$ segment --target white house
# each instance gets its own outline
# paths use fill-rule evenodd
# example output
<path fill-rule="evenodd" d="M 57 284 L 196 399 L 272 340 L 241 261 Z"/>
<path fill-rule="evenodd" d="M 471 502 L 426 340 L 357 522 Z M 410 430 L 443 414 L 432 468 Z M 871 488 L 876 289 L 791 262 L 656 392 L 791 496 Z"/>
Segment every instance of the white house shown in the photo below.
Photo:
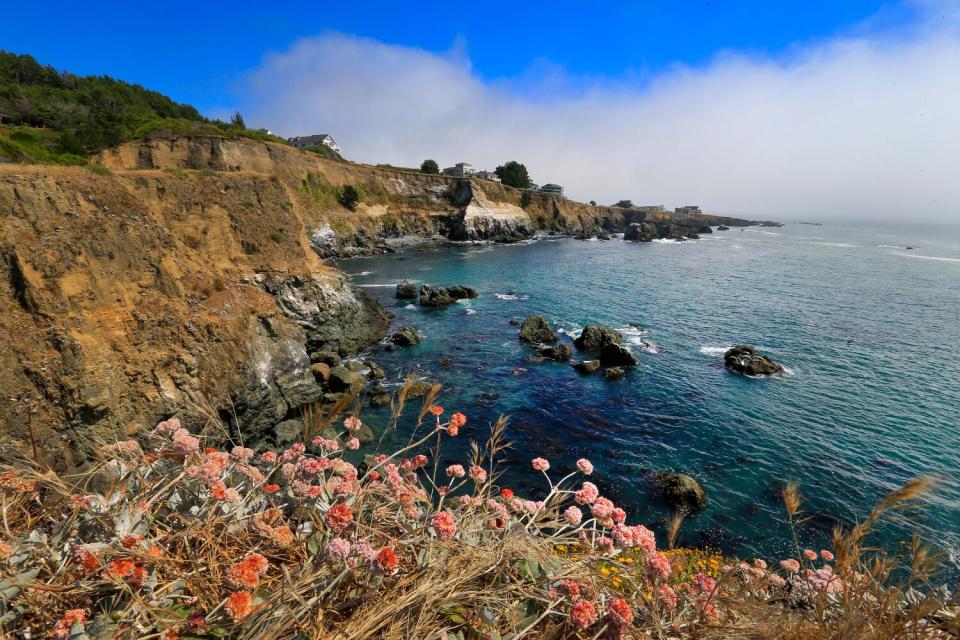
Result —
<path fill-rule="evenodd" d="M 473 168 L 469 163 L 461 162 L 452 167 L 445 168 L 443 171 L 444 174 L 457 177 L 466 177 L 474 174 L 475 172 Z"/>
<path fill-rule="evenodd" d="M 544 193 L 548 193 L 555 194 L 562 196 L 563 194 L 563 187 L 559 185 L 551 183 L 547 183 L 540 187 L 540 191 Z"/>
<path fill-rule="evenodd" d="M 287 139 L 293 146 L 299 149 L 303 149 L 313 147 L 317 147 L 323 145 L 328 147 L 339 154 L 341 150 L 337 144 L 333 137 L 328 134 L 317 134 L 319 135 L 298 136 Z"/>

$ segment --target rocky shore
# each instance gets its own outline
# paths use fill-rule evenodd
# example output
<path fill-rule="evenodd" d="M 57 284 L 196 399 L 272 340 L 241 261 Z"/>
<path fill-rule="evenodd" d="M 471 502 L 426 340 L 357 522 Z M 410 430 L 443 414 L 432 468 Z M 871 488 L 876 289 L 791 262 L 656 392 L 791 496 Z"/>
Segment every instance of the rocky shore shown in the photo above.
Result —
<path fill-rule="evenodd" d="M 378 377 L 376 363 L 352 358 L 386 337 L 391 316 L 327 260 L 341 257 L 402 249 L 425 243 L 469 241 L 513 242 L 546 234 L 606 238 L 622 233 L 629 240 L 695 237 L 707 224 L 746 225 L 751 221 L 730 219 L 654 219 L 642 211 L 587 205 L 547 194 L 529 194 L 491 182 L 383 169 L 330 160 L 269 142 L 178 137 L 132 142 L 102 153 L 96 160 L 109 170 L 95 173 L 82 168 L 10 165 L 0 168 L 0 323 L 2 331 L 0 446 L 28 452 L 34 445 L 62 469 L 90 463 L 96 443 L 137 434 L 164 418 L 176 416 L 192 428 L 201 428 L 216 417 L 244 441 L 282 441 L 307 406 L 328 401 Z M 425 305 L 443 305 L 477 293 L 458 285 L 401 292 Z M 340 189 L 348 185 L 358 187 L 365 196 L 349 209 L 337 200 Z M 612 349 L 596 354 L 605 367 L 630 365 Z M 414 334 L 400 333 L 391 344 L 414 343 Z M 555 360 L 570 357 L 561 349 L 541 355 Z"/>

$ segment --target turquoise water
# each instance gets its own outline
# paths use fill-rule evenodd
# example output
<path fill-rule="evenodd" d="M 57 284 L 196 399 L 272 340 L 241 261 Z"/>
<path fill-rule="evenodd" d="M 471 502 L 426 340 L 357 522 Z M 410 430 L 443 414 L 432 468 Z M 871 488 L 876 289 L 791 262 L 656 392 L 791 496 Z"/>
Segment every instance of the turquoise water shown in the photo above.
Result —
<path fill-rule="evenodd" d="M 443 404 L 471 416 L 459 447 L 470 437 L 481 439 L 496 416 L 508 414 L 513 468 L 502 484 L 535 493 L 543 488 L 527 470 L 534 454 L 546 457 L 562 472 L 581 456 L 594 461 L 601 491 L 629 510 L 633 520 L 660 526 L 668 513 L 651 481 L 650 472 L 669 468 L 698 477 L 711 498 L 707 509 L 686 521 L 680 539 L 686 544 L 705 544 L 743 556 L 788 554 L 788 537 L 778 491 L 785 481 L 797 481 L 805 498 L 804 538 L 812 544 L 825 544 L 834 525 L 859 519 L 886 493 L 919 474 L 943 476 L 937 492 L 919 507 L 882 526 L 877 539 L 892 547 L 915 531 L 942 546 L 954 571 L 960 570 L 960 284 L 960 227 L 859 227 L 791 225 L 780 229 L 732 229 L 693 242 L 640 244 L 563 239 L 508 246 L 476 245 L 347 260 L 341 266 L 397 316 L 394 326 L 415 325 L 425 337 L 423 345 L 391 352 L 373 350 L 395 384 L 410 370 L 445 383 Z M 568 336 L 589 321 L 619 327 L 632 343 L 641 364 L 617 383 L 579 375 L 566 364 L 534 361 L 508 320 L 538 313 Z M 437 285 L 464 283 L 479 289 L 480 298 L 443 309 L 426 309 L 395 300 L 393 286 L 401 277 Z M 723 349 L 739 342 L 757 345 L 788 369 L 786 376 L 760 380 L 731 375 L 722 365 Z M 450 459 L 464 451 L 447 450 Z"/>

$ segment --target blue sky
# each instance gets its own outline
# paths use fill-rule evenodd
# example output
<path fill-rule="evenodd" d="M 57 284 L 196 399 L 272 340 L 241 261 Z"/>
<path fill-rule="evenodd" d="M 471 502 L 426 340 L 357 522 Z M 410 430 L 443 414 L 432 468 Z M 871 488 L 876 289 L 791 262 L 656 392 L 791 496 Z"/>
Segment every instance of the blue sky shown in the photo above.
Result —
<path fill-rule="evenodd" d="M 544 3 L 500 2 L 251 2 L 242 0 L 228 3 L 184 2 L 77 2 L 9 3 L 0 22 L 0 48 L 33 55 L 43 62 L 80 74 L 107 74 L 156 89 L 204 110 L 230 107 L 238 91 L 238 79 L 259 64 L 265 52 L 286 50 L 296 40 L 332 30 L 439 53 L 462 47 L 476 74 L 484 79 L 512 78 L 550 63 L 576 76 L 645 77 L 675 64 L 702 65 L 724 49 L 776 54 L 793 46 L 849 31 L 884 9 L 885 3 L 861 0 L 808 0 L 800 4 L 762 1 L 665 2 L 566 2 Z M 885 18 L 895 22 L 911 10 L 893 3 L 885 6 Z"/>
<path fill-rule="evenodd" d="M 960 148 L 960 0 L 847 0 L 608 3 L 577 1 L 538 5 L 514 2 L 419 2 L 255 3 L 239 1 L 214 7 L 205 2 L 121 3 L 8 3 L 0 19 L 0 47 L 79 74 L 107 74 L 159 90 L 214 117 L 227 117 L 238 108 L 249 125 L 285 136 L 331 132 L 351 161 L 416 166 L 428 156 L 446 167 L 462 160 L 489 170 L 508 160 L 524 161 L 536 182 L 562 184 L 573 199 L 612 202 L 625 198 L 644 204 L 698 204 L 713 213 L 780 219 L 858 217 L 960 221 L 960 180 L 956 179 L 956 150 Z"/>

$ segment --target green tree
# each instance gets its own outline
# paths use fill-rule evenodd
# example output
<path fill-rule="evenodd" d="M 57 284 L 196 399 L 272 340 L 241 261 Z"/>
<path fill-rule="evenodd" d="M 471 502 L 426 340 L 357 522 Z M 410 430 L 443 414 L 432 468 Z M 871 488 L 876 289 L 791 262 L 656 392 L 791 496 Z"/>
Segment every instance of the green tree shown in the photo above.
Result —
<path fill-rule="evenodd" d="M 245 121 L 242 115 L 238 110 L 233 115 L 230 122 L 231 126 L 237 127 L 242 129 L 246 129 Z"/>
<path fill-rule="evenodd" d="M 420 167 L 420 171 L 427 174 L 439 174 L 439 166 L 437 162 L 431 159 L 427 159 L 423 161 Z"/>
<path fill-rule="evenodd" d="M 502 183 L 506 185 L 518 188 L 528 188 L 530 181 L 529 175 L 526 167 L 521 163 L 514 161 L 510 161 L 500 166 L 495 169 L 495 174 L 500 178 Z"/>
<path fill-rule="evenodd" d="M 631 200 L 627 199 L 628 200 L 621 200 L 617 202 L 614 206 L 622 208 L 633 208 L 633 204 Z"/>
<path fill-rule="evenodd" d="M 363 191 L 351 185 L 346 185 L 341 189 L 337 200 L 345 207 L 353 211 L 355 207 L 363 198 Z"/>

